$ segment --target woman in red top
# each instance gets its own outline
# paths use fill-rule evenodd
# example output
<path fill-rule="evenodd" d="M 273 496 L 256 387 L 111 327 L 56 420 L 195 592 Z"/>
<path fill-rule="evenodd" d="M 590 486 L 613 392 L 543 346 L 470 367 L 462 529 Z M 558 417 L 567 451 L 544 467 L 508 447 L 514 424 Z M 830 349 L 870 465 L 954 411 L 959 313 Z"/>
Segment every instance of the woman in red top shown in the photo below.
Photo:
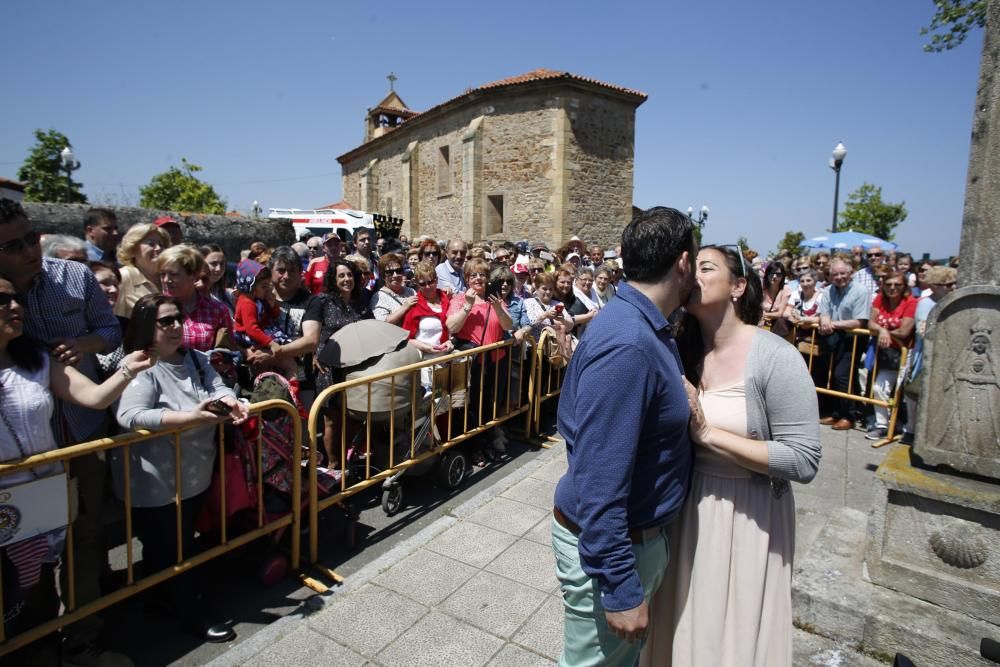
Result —
<path fill-rule="evenodd" d="M 489 270 L 489 265 L 485 260 L 477 258 L 466 261 L 464 268 L 465 278 L 468 289 L 464 295 L 455 294 L 451 299 L 447 320 L 448 329 L 455 338 L 457 348 L 466 349 L 492 344 L 503 340 L 505 332 L 513 328 L 513 323 L 498 292 L 487 297 L 486 292 Z M 506 353 L 504 348 L 491 353 L 476 355 L 471 364 L 468 424 L 470 428 L 491 420 L 500 412 L 500 406 L 494 406 L 493 396 L 504 396 L 506 375 L 497 372 L 499 363 Z M 503 452 L 502 437 L 494 439 L 494 448 Z"/>
<path fill-rule="evenodd" d="M 877 371 L 873 387 L 873 398 L 884 401 L 889 400 L 895 391 L 900 370 L 900 352 L 903 347 L 912 348 L 917 299 L 912 297 L 906 285 L 906 278 L 903 273 L 894 271 L 887 274 L 882 280 L 880 289 L 873 302 L 869 326 L 872 336 L 876 337 Z M 879 440 L 886 437 L 888 432 L 888 408 L 875 406 L 876 423 L 869 429 L 866 437 L 871 440 Z"/>
<path fill-rule="evenodd" d="M 414 270 L 414 283 L 418 287 L 416 304 L 407 310 L 401 326 L 409 332 L 409 337 L 420 351 L 424 359 L 442 355 L 452 351 L 454 346 L 447 325 L 447 318 L 450 305 L 450 298 L 445 292 L 437 288 L 437 278 L 434 264 L 428 260 L 417 264 Z M 431 386 L 432 369 L 429 367 L 421 370 L 421 383 L 426 389 Z"/>
<path fill-rule="evenodd" d="M 205 262 L 200 252 L 192 246 L 182 244 L 168 248 L 159 255 L 157 262 L 163 294 L 178 299 L 182 305 L 185 318 L 183 326 L 184 332 L 183 348 L 205 352 L 218 347 L 230 347 L 230 335 L 232 331 L 233 319 L 227 307 L 220 302 L 197 290 L 197 281 L 204 272 Z"/>

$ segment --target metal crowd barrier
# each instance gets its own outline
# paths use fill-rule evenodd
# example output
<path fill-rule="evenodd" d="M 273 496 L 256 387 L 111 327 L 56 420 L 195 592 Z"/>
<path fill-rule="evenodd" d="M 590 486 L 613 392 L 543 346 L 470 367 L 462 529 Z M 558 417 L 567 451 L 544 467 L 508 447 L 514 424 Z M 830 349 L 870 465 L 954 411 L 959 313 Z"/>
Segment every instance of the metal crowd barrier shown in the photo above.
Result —
<path fill-rule="evenodd" d="M 186 559 L 183 548 L 180 493 L 175 494 L 177 544 L 176 565 L 136 580 L 134 571 L 132 515 L 131 510 L 130 448 L 139 443 L 172 435 L 175 460 L 175 489 L 181 489 L 181 438 L 183 433 L 196 427 L 166 429 L 153 432 L 144 430 L 88 442 L 35 455 L 13 462 L 0 464 L 0 478 L 15 472 L 61 462 L 67 472 L 69 460 L 86 455 L 113 450 L 122 450 L 124 485 L 126 568 L 126 585 L 119 589 L 81 606 L 76 605 L 76 576 L 73 557 L 72 484 L 67 475 L 67 518 L 64 566 L 67 570 L 68 590 L 63 591 L 64 614 L 7 639 L 0 621 L 0 656 L 10 653 L 46 635 L 259 538 L 276 532 L 288 526 L 292 526 L 290 564 L 293 569 L 299 568 L 301 537 L 301 465 L 291 465 L 292 479 L 291 512 L 265 521 L 263 500 L 264 486 L 262 464 L 263 448 L 261 423 L 258 419 L 256 443 L 256 480 L 257 508 L 256 527 L 235 537 L 229 538 L 226 505 L 225 455 L 224 428 L 220 423 L 217 465 L 220 491 L 220 531 L 219 544 Z M 288 401 L 270 400 L 248 406 L 250 413 L 258 415 L 268 410 L 282 410 L 290 416 L 293 430 L 290 446 L 293 463 L 302 446 L 302 425 L 297 410 Z M 2 598 L 3 584 L 0 572 L 0 609 L 6 611 Z"/>
<path fill-rule="evenodd" d="M 818 325 L 813 323 L 798 323 L 793 326 L 787 337 L 790 342 L 796 345 L 806 359 L 809 370 L 816 382 L 816 390 L 818 394 L 825 395 L 888 409 L 889 417 L 887 436 L 871 444 L 873 448 L 881 447 L 897 440 L 896 428 L 902 399 L 903 384 L 900 378 L 905 373 L 909 349 L 902 347 L 897 379 L 888 399 L 882 400 L 874 396 L 875 381 L 878 371 L 878 359 L 876 355 L 863 388 L 858 375 L 857 363 L 860 359 L 860 351 L 868 347 L 871 333 L 868 329 L 860 329 L 838 330 L 838 333 L 851 337 L 850 350 L 851 360 L 847 391 L 833 390 L 833 370 L 836 365 L 836 359 L 831 358 L 826 362 L 825 377 L 816 377 L 814 369 L 818 370 L 818 358 L 827 355 L 822 348 L 822 338 L 818 331 Z"/>
<path fill-rule="evenodd" d="M 309 561 L 318 568 L 318 549 L 319 513 L 348 498 L 500 424 L 524 414 L 524 437 L 531 434 L 536 358 L 526 353 L 533 341 L 529 336 L 523 341 L 512 339 L 450 354 L 335 384 L 321 392 L 314 401 L 308 420 L 309 454 Z M 320 498 L 318 455 L 323 415 L 330 402 L 328 416 L 336 416 L 335 425 L 339 432 L 339 442 L 332 443 L 339 452 L 339 484 L 326 497 Z M 381 382 L 380 391 L 389 391 L 389 411 L 372 413 L 373 386 Z M 424 400 L 419 378 L 421 369 L 434 368 L 428 400 Z M 373 414 L 379 414 L 379 428 L 388 430 L 387 442 L 372 438 Z M 484 405 L 483 396 L 487 381 L 493 383 L 491 405 Z M 358 390 L 366 394 L 364 410 L 348 405 L 358 400 Z M 417 420 L 430 420 L 430 433 L 418 433 Z M 402 431 L 409 445 L 397 453 L 397 434 Z M 471 415 L 468 392 L 477 392 L 476 411 Z M 477 374 L 470 369 L 475 362 L 485 369 Z M 498 370 L 493 373 L 484 372 L 488 362 Z M 470 386 L 474 375 L 478 375 L 478 387 Z M 340 579 L 333 571 L 325 571 L 334 580 Z M 456 398 L 463 391 L 467 393 L 463 401 Z M 496 354 L 503 354 L 503 360 L 492 359 Z M 397 398 L 408 391 L 408 400 Z M 514 367 L 520 366 L 515 383 Z M 375 455 L 382 457 L 373 465 Z"/>
<path fill-rule="evenodd" d="M 552 330 L 547 328 L 542 331 L 537 344 L 533 350 L 535 359 L 534 366 L 536 376 L 534 380 L 536 389 L 533 395 L 532 408 L 533 429 L 540 433 L 541 409 L 543 402 L 559 395 L 564 381 L 566 366 L 556 368 L 548 360 L 546 356 L 546 350 L 552 340 L 554 344 L 555 335 Z"/>

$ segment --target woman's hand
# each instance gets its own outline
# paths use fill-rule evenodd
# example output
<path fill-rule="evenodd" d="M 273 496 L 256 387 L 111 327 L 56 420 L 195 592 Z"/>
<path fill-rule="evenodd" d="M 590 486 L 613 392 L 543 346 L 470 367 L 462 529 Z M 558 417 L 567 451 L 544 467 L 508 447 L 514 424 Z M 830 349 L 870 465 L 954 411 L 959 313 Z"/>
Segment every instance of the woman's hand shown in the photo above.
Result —
<path fill-rule="evenodd" d="M 144 371 L 155 365 L 157 358 L 144 350 L 137 350 L 125 356 L 120 364 L 126 366 L 129 371 L 134 374 Z"/>
<path fill-rule="evenodd" d="M 403 311 L 407 311 L 417 304 L 417 296 L 416 295 L 404 298 L 401 302 L 401 307 Z"/>
<path fill-rule="evenodd" d="M 435 346 L 434 351 L 439 353 L 446 354 L 452 352 L 454 349 L 454 342 L 450 339 L 437 346 Z"/>
<path fill-rule="evenodd" d="M 188 423 L 192 425 L 207 424 L 217 424 L 229 418 L 229 415 L 218 415 L 208 410 L 208 406 L 213 403 L 213 399 L 208 399 L 198 403 L 198 405 L 187 413 L 189 416 Z"/>
<path fill-rule="evenodd" d="M 879 332 L 877 345 L 881 348 L 888 348 L 892 345 L 892 340 L 891 336 L 887 330 L 883 328 Z"/>
<path fill-rule="evenodd" d="M 230 414 L 233 424 L 241 424 L 249 417 L 249 413 L 245 404 L 230 396 L 224 396 L 221 400 L 233 409 Z"/>
<path fill-rule="evenodd" d="M 504 304 L 503 300 L 497 295 L 492 295 L 488 298 L 488 302 L 492 305 L 494 309 L 498 314 L 503 312 L 503 308 Z"/>
<path fill-rule="evenodd" d="M 697 389 L 685 378 L 684 383 L 691 414 L 690 418 L 689 427 L 690 436 L 695 443 L 703 446 L 707 444 L 711 429 L 705 418 L 698 395 Z"/>
<path fill-rule="evenodd" d="M 474 306 L 477 297 L 477 293 L 474 289 L 470 287 L 465 293 L 464 298 L 466 306 L 470 307 Z"/>

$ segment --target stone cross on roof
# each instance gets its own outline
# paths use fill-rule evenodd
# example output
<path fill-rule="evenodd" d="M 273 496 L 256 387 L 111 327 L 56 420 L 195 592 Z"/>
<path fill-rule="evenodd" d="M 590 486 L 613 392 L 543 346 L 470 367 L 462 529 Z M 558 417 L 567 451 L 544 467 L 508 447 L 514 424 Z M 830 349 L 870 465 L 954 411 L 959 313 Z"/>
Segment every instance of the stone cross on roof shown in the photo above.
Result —
<path fill-rule="evenodd" d="M 389 80 L 390 86 L 390 92 L 394 92 L 394 82 L 399 79 L 398 78 L 393 72 L 389 72 L 391 73 L 385 77 Z"/>

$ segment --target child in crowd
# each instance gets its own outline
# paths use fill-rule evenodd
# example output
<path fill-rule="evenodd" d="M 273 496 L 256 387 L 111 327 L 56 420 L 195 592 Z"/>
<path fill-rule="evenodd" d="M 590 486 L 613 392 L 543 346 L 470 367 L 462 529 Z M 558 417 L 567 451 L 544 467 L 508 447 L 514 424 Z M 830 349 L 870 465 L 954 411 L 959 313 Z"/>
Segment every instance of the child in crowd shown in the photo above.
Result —
<path fill-rule="evenodd" d="M 238 295 L 235 307 L 234 335 L 238 343 L 246 347 L 258 347 L 270 350 L 271 354 L 277 354 L 282 345 L 292 342 L 276 323 L 281 311 L 272 289 L 270 269 L 252 259 L 242 259 L 237 267 L 237 285 Z"/>

